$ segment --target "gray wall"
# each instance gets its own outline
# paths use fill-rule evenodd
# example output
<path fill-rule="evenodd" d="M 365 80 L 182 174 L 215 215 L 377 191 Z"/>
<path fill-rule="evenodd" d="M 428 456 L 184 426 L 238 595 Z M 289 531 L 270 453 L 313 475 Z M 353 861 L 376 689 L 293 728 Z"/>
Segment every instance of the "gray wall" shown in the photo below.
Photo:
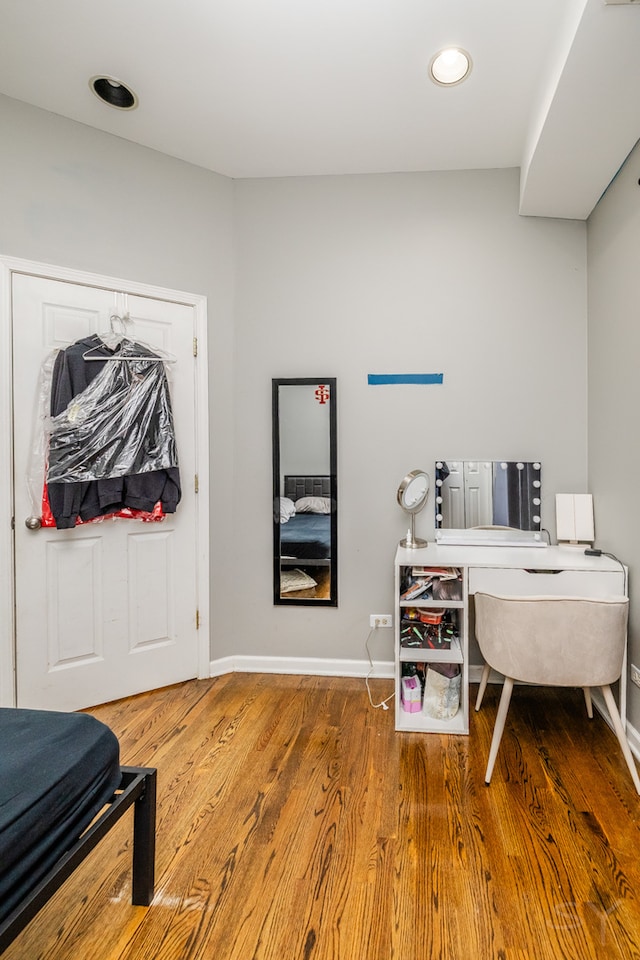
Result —
<path fill-rule="evenodd" d="M 589 480 L 594 499 L 597 546 L 618 555 L 629 567 L 631 606 L 630 661 L 640 665 L 640 608 L 636 588 L 640 559 L 640 511 L 636 502 L 638 477 L 640 473 L 640 446 L 637 441 L 640 401 L 640 378 L 638 364 L 640 353 L 640 272 L 638 268 L 638 253 L 640 246 L 640 146 L 636 147 L 588 220 L 589 375 L 588 423 Z M 629 684 L 628 720 L 636 730 L 640 730 L 640 690 Z"/>
<path fill-rule="evenodd" d="M 0 98 L 0 251 L 4 253 L 206 294 L 209 298 L 212 495 L 212 657 L 240 654 L 364 659 L 369 614 L 392 611 L 392 560 L 407 523 L 394 499 L 399 481 L 413 467 L 431 468 L 436 457 L 542 459 L 544 491 L 543 521 L 553 534 L 553 493 L 586 490 L 586 228 L 584 223 L 519 218 L 516 170 L 230 182 L 219 176 L 6 98 Z M 289 376 L 338 377 L 340 606 L 334 609 L 272 607 L 270 378 Z M 442 387 L 368 387 L 367 373 L 444 372 Z M 375 657 L 392 658 L 391 630 L 376 638 Z M 418 521 L 418 535 L 433 535 L 432 502 Z"/>
<path fill-rule="evenodd" d="M 585 223 L 521 218 L 518 214 L 518 172 L 498 171 L 246 181 L 235 183 L 237 247 L 235 446 L 238 530 L 249 535 L 236 543 L 235 566 L 239 576 L 250 557 L 251 589 L 234 610 L 234 635 L 215 643 L 219 655 L 234 653 L 364 658 L 369 614 L 393 610 L 392 565 L 396 545 L 408 525 L 395 500 L 397 486 L 407 471 L 419 467 L 432 472 L 436 457 L 542 459 L 544 488 L 543 521 L 554 535 L 554 493 L 586 490 L 586 231 Z M 339 570 L 339 609 L 271 607 L 270 378 L 291 376 L 338 377 Z M 443 372 L 443 386 L 367 386 L 367 373 Z M 417 521 L 418 536 L 433 536 L 433 500 Z M 391 630 L 375 637 L 375 658 L 392 656 Z"/>
<path fill-rule="evenodd" d="M 211 464 L 212 503 L 229 503 L 232 495 L 233 454 L 232 433 L 229 424 L 229 402 L 233 392 L 233 186 L 228 179 L 0 95 L 0 253 L 162 286 L 207 296 L 209 317 Z M 212 510 L 212 627 L 214 634 L 228 633 L 228 603 L 231 573 L 222 544 L 229 543 L 233 528 L 229 509 Z M 3 456 L 8 448 L 3 441 Z"/>

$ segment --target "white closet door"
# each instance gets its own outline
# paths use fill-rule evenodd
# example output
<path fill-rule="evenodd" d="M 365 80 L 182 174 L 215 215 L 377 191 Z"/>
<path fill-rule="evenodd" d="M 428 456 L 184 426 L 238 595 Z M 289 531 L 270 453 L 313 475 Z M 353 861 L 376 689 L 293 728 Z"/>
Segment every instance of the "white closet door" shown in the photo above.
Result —
<path fill-rule="evenodd" d="M 111 291 L 32 276 L 13 275 L 13 316 L 16 599 L 17 706 L 66 710 L 77 709 L 198 676 L 197 603 L 197 539 L 194 485 L 196 451 L 195 438 L 194 314 L 190 306 L 129 295 L 126 304 L 133 322 L 129 335 L 176 356 L 169 370 L 182 482 L 182 499 L 176 514 L 154 523 L 121 519 L 84 524 L 72 530 L 28 529 L 24 521 L 34 512 L 27 485 L 39 374 L 42 362 L 54 347 L 62 348 L 84 336 L 109 329 L 109 319 L 125 299 Z"/>

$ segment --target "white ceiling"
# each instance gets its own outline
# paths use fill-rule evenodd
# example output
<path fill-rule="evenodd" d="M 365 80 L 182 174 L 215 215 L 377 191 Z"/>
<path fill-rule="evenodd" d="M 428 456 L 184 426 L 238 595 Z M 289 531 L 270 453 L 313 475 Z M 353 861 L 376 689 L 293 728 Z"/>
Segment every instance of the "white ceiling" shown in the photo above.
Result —
<path fill-rule="evenodd" d="M 521 167 L 521 213 L 585 219 L 640 136 L 640 3 L 591 0 L 331 0 L 27 0 L 0 0 L 0 93 L 234 178 L 296 176 Z M 465 47 L 473 58 L 473 70 L 467 82 L 445 90 L 428 81 L 427 70 L 432 53 L 451 43 Z M 128 83 L 140 98 L 139 108 L 122 113 L 101 103 L 89 90 L 89 78 L 104 73 Z"/>

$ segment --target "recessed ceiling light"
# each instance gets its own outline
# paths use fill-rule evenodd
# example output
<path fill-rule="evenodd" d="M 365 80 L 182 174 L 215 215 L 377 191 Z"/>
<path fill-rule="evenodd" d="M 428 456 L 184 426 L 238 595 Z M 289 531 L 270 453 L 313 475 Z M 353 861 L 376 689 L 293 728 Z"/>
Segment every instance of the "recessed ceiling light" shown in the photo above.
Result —
<path fill-rule="evenodd" d="M 89 81 L 89 85 L 94 94 L 105 103 L 115 108 L 123 110 L 131 110 L 138 106 L 138 99 L 134 92 L 119 80 L 115 78 L 107 76 L 95 76 Z"/>
<path fill-rule="evenodd" d="M 440 50 L 432 59 L 429 66 L 429 75 L 436 84 L 446 86 L 451 86 L 461 82 L 470 74 L 472 63 L 471 58 L 467 52 L 457 46 Z"/>

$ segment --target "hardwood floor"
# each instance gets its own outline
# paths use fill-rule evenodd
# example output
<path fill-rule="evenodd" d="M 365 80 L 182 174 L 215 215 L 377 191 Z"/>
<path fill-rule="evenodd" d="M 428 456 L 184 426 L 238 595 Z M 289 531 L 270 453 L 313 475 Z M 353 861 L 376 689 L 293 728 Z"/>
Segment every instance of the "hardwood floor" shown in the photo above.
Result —
<path fill-rule="evenodd" d="M 577 960 L 640 957 L 640 804 L 614 735 L 599 716 L 588 721 L 581 692 L 516 688 L 491 786 L 484 786 L 484 773 L 499 689 L 489 686 L 481 713 L 472 715 L 470 737 L 394 733 L 393 711 L 371 710 L 363 680 L 234 674 L 207 681 L 195 681 L 92 709 L 120 738 L 123 762 L 158 767 L 157 896 L 149 909 L 130 906 L 130 815 L 101 844 L 3 956 L 3 960 L 371 960 Z M 391 681 L 372 681 L 373 696 L 388 696 Z"/>

